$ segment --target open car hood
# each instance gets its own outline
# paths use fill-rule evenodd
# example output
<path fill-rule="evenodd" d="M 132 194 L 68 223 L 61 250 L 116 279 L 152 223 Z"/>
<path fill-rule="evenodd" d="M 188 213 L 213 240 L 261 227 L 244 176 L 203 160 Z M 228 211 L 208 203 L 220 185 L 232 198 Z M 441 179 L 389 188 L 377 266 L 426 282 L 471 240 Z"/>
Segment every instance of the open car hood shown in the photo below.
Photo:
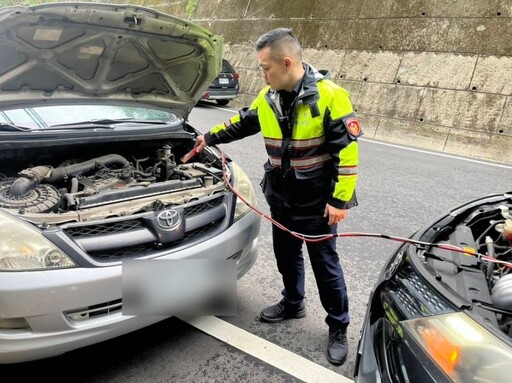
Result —
<path fill-rule="evenodd" d="M 133 104 L 148 104 L 169 109 L 181 116 L 187 116 L 221 68 L 222 48 L 222 37 L 214 35 L 202 27 L 180 19 L 147 8 L 130 5 L 83 3 L 53 3 L 30 7 L 8 7 L 0 9 L 0 109 L 48 104 L 106 102 Z"/>

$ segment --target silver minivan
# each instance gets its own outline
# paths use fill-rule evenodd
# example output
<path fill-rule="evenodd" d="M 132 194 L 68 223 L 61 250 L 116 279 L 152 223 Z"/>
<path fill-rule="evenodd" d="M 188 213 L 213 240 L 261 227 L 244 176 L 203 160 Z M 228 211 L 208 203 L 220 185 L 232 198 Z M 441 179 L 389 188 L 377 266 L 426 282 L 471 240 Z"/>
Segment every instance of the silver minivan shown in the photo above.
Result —
<path fill-rule="evenodd" d="M 165 319 L 166 315 L 126 313 L 123 304 L 123 268 L 126 262 L 144 261 L 144 267 L 175 261 L 229 261 L 234 267 L 235 282 L 249 270 L 256 260 L 260 218 L 241 199 L 254 203 L 255 195 L 250 180 L 238 165 L 213 147 L 184 160 L 184 156 L 193 151 L 198 131 L 188 124 L 188 115 L 221 68 L 222 38 L 197 25 L 150 9 L 136 6 L 86 3 L 54 3 L 30 7 L 9 7 L 0 9 L 0 190 L 0 363 L 17 363 L 50 357 L 125 334 Z M 205 269 L 192 267 L 188 272 L 190 286 L 214 277 L 219 270 L 216 265 L 208 278 Z M 172 298 L 171 285 L 161 284 L 161 293 Z M 193 273 L 201 269 L 200 277 Z"/>

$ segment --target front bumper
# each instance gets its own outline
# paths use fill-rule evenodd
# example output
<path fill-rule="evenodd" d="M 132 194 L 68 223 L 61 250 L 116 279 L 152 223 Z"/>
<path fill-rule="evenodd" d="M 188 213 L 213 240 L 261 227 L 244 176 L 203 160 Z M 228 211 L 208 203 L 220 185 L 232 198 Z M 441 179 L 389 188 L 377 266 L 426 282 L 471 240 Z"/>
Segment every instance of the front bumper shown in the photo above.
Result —
<path fill-rule="evenodd" d="M 29 325 L 25 328 L 0 328 L 0 364 L 25 362 L 54 356 L 129 333 L 168 318 L 163 316 L 122 316 L 122 265 L 106 267 L 80 268 L 48 271 L 20 272 L 0 272 L 0 320 L 10 318 L 24 321 Z M 238 279 L 250 270 L 258 257 L 257 239 L 260 227 L 260 217 L 251 211 L 219 235 L 186 249 L 161 256 L 157 259 L 200 259 L 204 258 L 221 260 L 231 258 L 237 258 L 237 273 Z M 85 314 L 80 318 L 72 314 L 78 311 L 85 311 L 94 315 Z"/>

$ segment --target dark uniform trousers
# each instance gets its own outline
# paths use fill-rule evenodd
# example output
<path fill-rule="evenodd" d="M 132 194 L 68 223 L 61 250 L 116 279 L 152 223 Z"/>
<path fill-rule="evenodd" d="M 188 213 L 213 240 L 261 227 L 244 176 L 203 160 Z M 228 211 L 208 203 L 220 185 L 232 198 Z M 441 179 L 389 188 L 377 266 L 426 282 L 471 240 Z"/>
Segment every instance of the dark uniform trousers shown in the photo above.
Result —
<path fill-rule="evenodd" d="M 305 241 L 319 292 L 321 303 L 327 314 L 325 321 L 330 327 L 343 329 L 347 327 L 350 321 L 347 291 L 343 272 L 336 249 L 336 238 L 314 242 Z M 279 272 L 283 276 L 284 289 L 282 293 L 286 303 L 292 306 L 300 304 L 305 299 L 305 273 L 304 258 L 302 250 L 304 241 L 272 224 L 273 246 Z M 272 212 L 272 218 L 291 230 L 301 234 L 313 235 L 336 234 L 337 224 L 328 225 L 328 219 L 323 217 L 299 219 L 294 219 Z"/>

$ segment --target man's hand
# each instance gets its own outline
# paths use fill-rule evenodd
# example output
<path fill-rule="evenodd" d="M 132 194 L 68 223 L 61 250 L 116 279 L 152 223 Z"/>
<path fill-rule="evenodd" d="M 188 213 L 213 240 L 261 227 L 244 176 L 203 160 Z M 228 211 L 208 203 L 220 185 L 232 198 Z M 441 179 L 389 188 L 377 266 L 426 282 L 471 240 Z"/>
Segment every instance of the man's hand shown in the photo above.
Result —
<path fill-rule="evenodd" d="M 330 225 L 341 222 L 345 219 L 347 211 L 344 209 L 339 209 L 335 207 L 328 204 L 327 203 L 325 209 L 324 213 L 324 217 L 328 217 L 328 224 Z"/>
<path fill-rule="evenodd" d="M 205 147 L 206 149 L 207 144 L 205 140 L 204 135 L 200 135 L 196 138 L 196 142 L 195 147 L 196 147 L 198 152 L 202 151 Z"/>
<path fill-rule="evenodd" d="M 186 163 L 187 162 L 198 153 L 202 151 L 207 145 L 203 135 L 201 135 L 196 138 L 196 142 L 194 148 L 187 153 L 182 157 L 180 159 L 182 163 Z"/>

